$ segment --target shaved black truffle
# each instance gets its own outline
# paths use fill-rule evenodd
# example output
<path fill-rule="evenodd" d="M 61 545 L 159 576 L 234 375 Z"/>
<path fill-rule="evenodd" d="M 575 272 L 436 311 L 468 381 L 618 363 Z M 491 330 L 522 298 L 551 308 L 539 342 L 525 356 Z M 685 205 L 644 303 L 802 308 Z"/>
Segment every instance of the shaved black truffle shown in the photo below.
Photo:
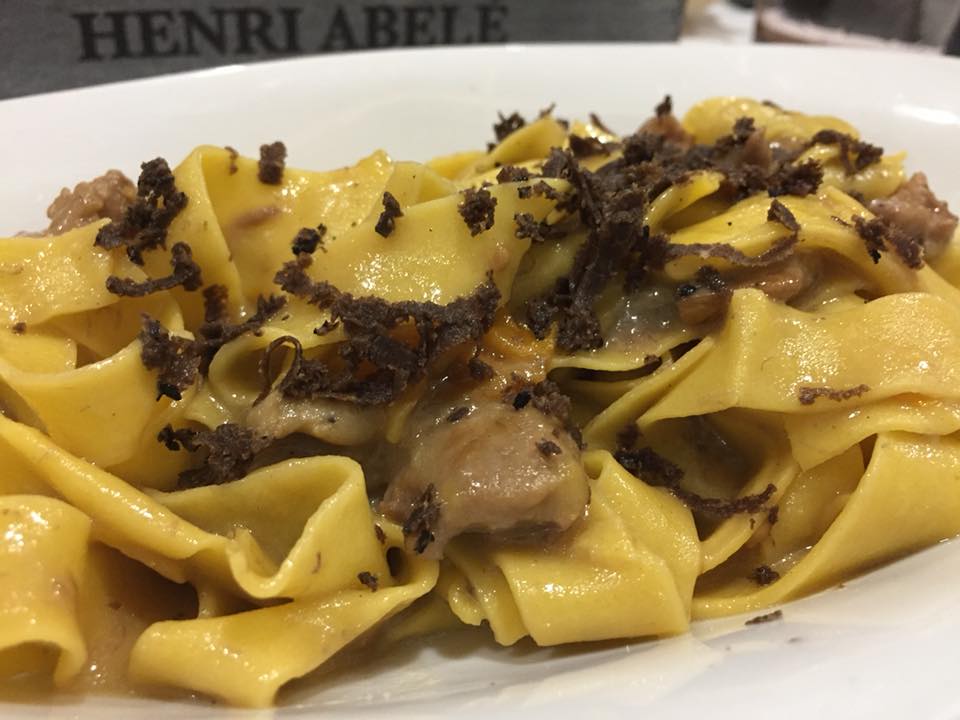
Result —
<path fill-rule="evenodd" d="M 378 576 L 368 571 L 363 571 L 357 574 L 358 581 L 373 592 L 378 590 Z"/>
<path fill-rule="evenodd" d="M 721 518 L 731 517 L 736 514 L 755 513 L 762 509 L 776 491 L 776 487 L 770 483 L 761 493 L 745 495 L 734 499 L 708 498 L 682 487 L 680 483 L 684 475 L 683 470 L 648 447 L 637 449 L 622 447 L 617 449 L 614 456 L 624 469 L 651 485 L 665 487 L 693 510 Z"/>
<path fill-rule="evenodd" d="M 522 389 L 513 396 L 512 405 L 515 410 L 520 410 L 527 406 L 532 398 L 532 394 L 530 390 L 526 389 Z"/>
<path fill-rule="evenodd" d="M 486 188 L 475 189 L 471 188 L 464 191 L 462 200 L 458 206 L 458 210 L 473 237 L 493 227 L 497 201 Z"/>
<path fill-rule="evenodd" d="M 666 249 L 666 256 L 668 260 L 674 260 L 681 257 L 694 256 L 705 259 L 712 258 L 720 258 L 734 265 L 742 267 L 766 267 L 780 262 L 791 255 L 798 241 L 798 237 L 794 234 L 778 240 L 766 250 L 755 256 L 748 256 L 731 245 L 724 243 L 702 243 L 670 244 Z"/>
<path fill-rule="evenodd" d="M 668 93 L 659 104 L 655 108 L 655 115 L 661 118 L 672 114 L 672 98 Z"/>
<path fill-rule="evenodd" d="M 253 430 L 233 423 L 224 423 L 212 430 L 174 429 L 169 423 L 158 433 L 157 440 L 173 451 L 183 449 L 190 452 L 205 451 L 206 455 L 201 465 L 181 472 L 179 476 L 178 488 L 184 489 L 225 483 L 242 478 L 246 475 L 256 454 L 270 443 L 270 438 L 255 434 Z"/>
<path fill-rule="evenodd" d="M 611 135 L 615 134 L 603 120 L 594 112 L 590 112 L 588 116 L 592 125 L 604 132 Z"/>
<path fill-rule="evenodd" d="M 480 381 L 489 379 L 493 377 L 494 373 L 493 367 L 481 359 L 478 355 L 473 355 L 468 362 L 468 370 L 471 377 L 476 380 Z"/>
<path fill-rule="evenodd" d="M 498 120 L 493 127 L 494 133 L 497 143 L 499 143 L 512 133 L 526 125 L 525 119 L 517 112 L 513 112 L 509 115 L 505 116 L 500 112 L 498 112 Z"/>
<path fill-rule="evenodd" d="M 528 213 L 517 213 L 514 217 L 516 225 L 515 236 L 518 238 L 527 238 L 536 243 L 541 243 L 549 239 L 554 239 L 564 236 L 563 231 L 545 221 L 536 221 L 534 217 Z"/>
<path fill-rule="evenodd" d="M 767 216 L 767 221 L 778 222 L 792 232 L 797 233 L 800 229 L 800 225 L 791 211 L 778 200 L 774 199 L 771 203 Z"/>
<path fill-rule="evenodd" d="M 157 387 L 158 393 L 157 398 L 165 396 L 176 401 L 182 400 L 182 392 L 193 384 L 199 370 L 202 358 L 198 344 L 193 340 L 172 335 L 156 320 L 146 317 L 139 335 L 141 343 L 141 361 L 147 370 L 158 370 Z"/>
<path fill-rule="evenodd" d="M 504 165 L 499 171 L 496 177 L 498 183 L 522 182 L 529 180 L 531 176 L 529 170 L 519 167 L 511 165 Z"/>
<path fill-rule="evenodd" d="M 746 621 L 745 625 L 750 626 L 779 620 L 783 618 L 783 611 L 778 609 L 769 613 L 757 616 Z"/>
<path fill-rule="evenodd" d="M 172 335 L 156 320 L 145 315 L 139 337 L 141 344 L 141 361 L 146 369 L 158 371 L 157 384 L 158 398 L 165 396 L 175 400 L 182 400 L 182 392 L 192 385 L 200 373 L 205 373 L 213 357 L 221 346 L 247 332 L 256 331 L 285 304 L 285 299 L 279 296 L 272 296 L 266 299 L 259 297 L 256 312 L 242 323 L 232 324 L 226 321 L 225 314 L 217 310 L 225 318 L 220 320 L 207 320 L 198 329 L 195 340 Z"/>
<path fill-rule="evenodd" d="M 562 450 L 558 444 L 548 439 L 545 438 L 537 441 L 536 446 L 539 452 L 545 457 L 549 457 L 561 454 Z"/>
<path fill-rule="evenodd" d="M 755 568 L 754 569 L 751 574 L 751 578 L 760 586 L 765 586 L 771 584 L 780 578 L 780 574 L 767 565 L 762 565 Z"/>
<path fill-rule="evenodd" d="M 599 155 L 606 155 L 610 154 L 610 149 L 607 144 L 595 137 L 589 136 L 569 135 L 569 143 L 571 152 L 578 158 Z"/>
<path fill-rule="evenodd" d="M 397 200 L 390 192 L 384 191 L 382 198 L 383 211 L 381 213 L 375 226 L 375 231 L 383 237 L 388 237 L 392 232 L 395 226 L 395 222 L 396 218 L 402 217 L 403 213 Z"/>
<path fill-rule="evenodd" d="M 304 273 L 310 257 L 302 258 L 288 262 L 274 279 L 284 290 L 330 312 L 331 320 L 341 322 L 345 337 L 335 361 L 303 358 L 295 338 L 284 339 L 295 351 L 295 360 L 279 385 L 280 392 L 292 399 L 334 398 L 365 405 L 385 404 L 393 400 L 412 382 L 419 380 L 438 357 L 451 348 L 478 340 L 491 326 L 501 296 L 496 286 L 490 278 L 469 296 L 459 298 L 446 305 L 405 301 L 392 303 L 376 297 L 357 297 L 339 290 L 326 282 L 314 282 Z M 408 333 L 397 333 L 401 325 L 415 330 L 412 343 Z"/>
<path fill-rule="evenodd" d="M 845 169 L 848 174 L 862 170 L 872 164 L 879 161 L 883 154 L 883 148 L 854 138 L 848 134 L 829 129 L 825 129 L 818 132 L 811 138 L 810 145 L 821 144 L 835 144 L 839 146 L 840 153 L 840 159 Z"/>
<path fill-rule="evenodd" d="M 278 185 L 282 183 L 287 151 L 284 143 L 278 141 L 260 146 L 260 157 L 258 165 L 258 179 L 265 184 Z"/>
<path fill-rule="evenodd" d="M 460 406 L 454 409 L 446 416 L 446 421 L 452 423 L 457 422 L 467 416 L 470 412 L 470 408 L 467 406 Z"/>
<path fill-rule="evenodd" d="M 402 530 L 405 537 L 412 538 L 414 551 L 421 555 L 435 539 L 434 530 L 439 519 L 441 510 L 435 486 L 431 483 L 426 488 L 414 506 L 403 525 Z"/>
<path fill-rule="evenodd" d="M 156 158 L 141 165 L 141 173 L 138 180 L 136 200 L 127 207 L 121 220 L 112 222 L 98 230 L 95 245 L 108 250 L 123 246 L 130 260 L 137 265 L 143 265 L 143 255 L 145 251 L 165 246 L 168 229 L 173 220 L 186 205 L 188 201 L 187 196 L 177 189 L 173 174 L 164 158 Z"/>
<path fill-rule="evenodd" d="M 225 149 L 228 153 L 228 174 L 233 175 L 239 170 L 236 162 L 239 155 L 237 150 L 230 146 L 225 146 Z"/>
<path fill-rule="evenodd" d="M 801 405 L 811 405 L 815 403 L 817 399 L 823 397 L 839 402 L 861 396 L 870 390 L 869 386 L 865 384 L 861 384 L 853 387 L 842 389 L 834 389 L 826 387 L 805 386 L 798 388 L 798 399 Z"/>
<path fill-rule="evenodd" d="M 202 276 L 200 267 L 193 259 L 191 249 L 186 243 L 178 242 L 171 249 L 170 263 L 173 269 L 170 275 L 160 278 L 137 281 L 130 278 L 122 278 L 112 275 L 107 278 L 106 287 L 109 292 L 118 295 L 132 297 L 139 297 L 180 286 L 189 291 L 196 291 L 202 284 Z"/>
<path fill-rule="evenodd" d="M 203 290 L 204 306 L 204 319 L 205 323 L 222 323 L 227 322 L 229 318 L 228 311 L 228 290 L 224 285 L 218 284 L 213 284 Z"/>
<path fill-rule="evenodd" d="M 321 224 L 314 228 L 303 228 L 299 230 L 292 243 L 291 249 L 295 256 L 302 253 L 313 254 L 318 248 L 323 246 L 323 240 L 326 233 L 326 229 L 325 225 Z"/>
<path fill-rule="evenodd" d="M 770 175 L 767 181 L 769 195 L 773 197 L 784 195 L 806 196 L 815 192 L 823 181 L 823 171 L 820 163 L 813 159 L 809 159 L 797 165 L 784 163 Z"/>
<path fill-rule="evenodd" d="M 923 251 L 923 244 L 920 238 L 908 235 L 898 227 L 881 218 L 873 218 L 868 220 L 856 215 L 853 219 L 854 226 L 858 234 L 864 241 L 868 253 L 875 263 L 879 262 L 882 251 L 893 251 L 910 269 L 919 269 L 924 266 Z"/>

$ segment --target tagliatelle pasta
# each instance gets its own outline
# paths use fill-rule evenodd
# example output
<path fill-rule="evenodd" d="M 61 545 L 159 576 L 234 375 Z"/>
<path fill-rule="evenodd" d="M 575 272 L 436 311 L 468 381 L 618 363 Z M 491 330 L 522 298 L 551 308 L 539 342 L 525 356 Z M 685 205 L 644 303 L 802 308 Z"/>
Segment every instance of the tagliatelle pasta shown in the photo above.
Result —
<path fill-rule="evenodd" d="M 636 133 L 619 137 L 601 124 L 501 115 L 491 147 L 417 163 L 396 161 L 379 151 L 339 171 L 315 172 L 286 168 L 283 144 L 264 145 L 259 162 L 228 148 L 198 147 L 173 170 L 160 158 L 144 164 L 136 189 L 117 172 L 60 195 L 47 234 L 0 239 L 0 690 L 194 692 L 245 706 L 269 706 L 287 681 L 307 675 L 341 650 L 474 625 L 506 646 L 527 638 L 539 645 L 675 635 L 696 619 L 763 610 L 960 533 L 960 292 L 956 284 L 957 220 L 920 175 L 905 176 L 902 155 L 885 154 L 844 121 L 735 97 L 703 100 L 678 121 L 666 99 Z"/>

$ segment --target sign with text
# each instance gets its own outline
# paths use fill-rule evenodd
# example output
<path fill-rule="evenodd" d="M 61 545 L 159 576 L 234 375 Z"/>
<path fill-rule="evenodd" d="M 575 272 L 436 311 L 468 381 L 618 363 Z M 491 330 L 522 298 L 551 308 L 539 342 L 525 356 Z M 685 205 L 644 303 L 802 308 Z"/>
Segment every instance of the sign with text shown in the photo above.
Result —
<path fill-rule="evenodd" d="M 222 2 L 179 0 L 41 0 L 8 2 L 0 15 L 0 98 L 218 65 L 309 54 L 396 47 L 520 42 L 673 40 L 678 36 L 683 0 L 488 0 L 431 2 L 402 0 L 359 1 L 339 0 L 279 0 Z"/>

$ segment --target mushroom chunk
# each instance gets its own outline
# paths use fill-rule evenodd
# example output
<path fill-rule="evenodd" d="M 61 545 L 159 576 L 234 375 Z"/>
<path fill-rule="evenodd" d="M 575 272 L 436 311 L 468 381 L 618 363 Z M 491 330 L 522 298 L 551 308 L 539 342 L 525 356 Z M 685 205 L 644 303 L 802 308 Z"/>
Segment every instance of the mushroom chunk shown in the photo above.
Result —
<path fill-rule="evenodd" d="M 870 210 L 911 236 L 919 238 L 922 242 L 927 259 L 935 258 L 943 252 L 953 237 L 959 218 L 949 210 L 947 203 L 936 197 L 929 188 L 926 177 L 923 173 L 915 173 L 889 197 L 873 200 L 870 204 Z"/>
<path fill-rule="evenodd" d="M 545 415 L 531 404 L 517 409 L 515 404 L 489 399 L 465 413 L 444 414 L 408 441 L 409 459 L 390 482 L 380 506 L 381 510 L 406 526 L 405 531 L 410 532 L 411 518 L 427 494 L 434 508 L 430 525 L 419 529 L 419 537 L 408 537 L 426 557 L 440 558 L 448 540 L 463 533 L 482 533 L 512 540 L 542 539 L 543 535 L 564 530 L 581 517 L 589 501 L 588 479 L 580 461 L 580 448 L 554 417 Z"/>

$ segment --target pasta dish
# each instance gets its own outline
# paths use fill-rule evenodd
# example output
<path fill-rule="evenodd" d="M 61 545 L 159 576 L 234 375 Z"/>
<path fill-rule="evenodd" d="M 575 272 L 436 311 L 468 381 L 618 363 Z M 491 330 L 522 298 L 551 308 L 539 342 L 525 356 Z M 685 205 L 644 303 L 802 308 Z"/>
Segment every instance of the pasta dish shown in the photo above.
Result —
<path fill-rule="evenodd" d="M 527 638 L 540 646 L 683 634 L 693 620 L 747 612 L 771 620 L 773 607 L 960 532 L 960 257 L 956 217 L 919 172 L 907 175 L 902 154 L 886 154 L 845 121 L 742 98 L 708 98 L 677 119 L 667 97 L 635 133 L 618 136 L 597 117 L 568 123 L 549 108 L 533 119 L 500 114 L 489 147 L 416 163 L 375 152 L 352 166 L 324 172 L 293 169 L 282 142 L 264 144 L 257 159 L 223 147 L 199 146 L 173 169 L 162 157 L 144 162 L 136 184 L 116 170 L 62 192 L 49 208 L 49 228 L 0 240 L 0 691 L 194 693 L 242 706 L 271 706 L 283 685 L 316 670 L 345 647 L 387 647 L 414 636 L 474 625 L 506 646 Z"/>

